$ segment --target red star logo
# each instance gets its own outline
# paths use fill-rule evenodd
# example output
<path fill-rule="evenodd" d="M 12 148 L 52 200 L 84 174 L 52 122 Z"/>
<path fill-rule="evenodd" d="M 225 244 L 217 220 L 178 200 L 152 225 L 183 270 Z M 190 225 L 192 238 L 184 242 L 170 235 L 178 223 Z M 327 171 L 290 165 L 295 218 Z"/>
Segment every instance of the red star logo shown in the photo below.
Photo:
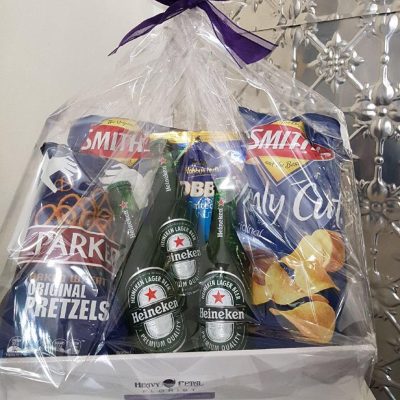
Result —
<path fill-rule="evenodd" d="M 184 244 L 184 239 L 179 237 L 179 235 L 174 242 L 175 242 L 176 246 L 176 247 L 183 246 Z"/>
<path fill-rule="evenodd" d="M 128 207 L 128 202 L 124 201 L 123 200 L 120 204 L 121 209 L 127 209 Z"/>
<path fill-rule="evenodd" d="M 225 203 L 223 199 L 220 199 L 218 203 L 219 206 L 222 207 L 223 207 Z"/>
<path fill-rule="evenodd" d="M 225 295 L 220 294 L 219 289 L 216 295 L 212 295 L 215 299 L 215 304 L 219 302 L 219 303 L 223 304 L 223 297 L 224 299 Z"/>
<path fill-rule="evenodd" d="M 152 300 L 153 299 L 157 299 L 156 294 L 157 290 L 151 290 L 151 288 L 149 288 L 149 291 L 144 295 L 148 297 L 148 301 Z"/>

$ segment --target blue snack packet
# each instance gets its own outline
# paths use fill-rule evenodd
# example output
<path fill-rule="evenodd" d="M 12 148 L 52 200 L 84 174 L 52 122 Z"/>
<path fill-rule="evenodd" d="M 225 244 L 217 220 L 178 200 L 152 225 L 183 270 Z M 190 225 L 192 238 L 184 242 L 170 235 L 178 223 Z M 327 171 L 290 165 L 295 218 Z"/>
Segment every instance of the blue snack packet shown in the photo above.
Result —
<path fill-rule="evenodd" d="M 293 339 L 294 343 L 323 344 L 332 343 L 340 332 L 334 329 L 343 305 L 343 295 L 346 284 L 346 262 L 341 190 L 341 164 L 349 160 L 349 155 L 343 144 L 339 124 L 335 119 L 316 114 L 306 114 L 287 121 L 280 120 L 275 116 L 257 113 L 247 109 L 240 109 L 248 130 L 246 162 L 242 179 L 245 184 L 238 205 L 238 234 L 252 261 L 252 294 L 255 317 L 258 323 L 253 330 L 255 336 L 253 347 L 269 347 L 265 337 L 281 338 L 285 346 Z"/>
<path fill-rule="evenodd" d="M 0 357 L 78 355 L 93 354 L 101 345 L 100 338 L 105 325 L 109 319 L 109 299 L 115 266 L 119 255 L 118 244 L 113 241 L 114 229 L 113 213 L 108 200 L 107 192 L 90 177 L 84 173 L 79 160 L 66 145 L 47 144 L 43 149 L 44 155 L 39 185 L 27 231 L 19 249 L 11 256 L 16 262 L 18 266 L 11 288 L 0 305 Z"/>
<path fill-rule="evenodd" d="M 161 138 L 165 139 L 172 143 L 178 165 L 178 170 L 180 182 L 185 188 L 185 194 L 190 212 L 195 214 L 199 240 L 202 245 L 208 241 L 210 230 L 215 189 L 214 180 L 233 174 L 233 170 L 238 166 L 243 167 L 246 155 L 245 144 L 238 136 L 231 133 L 222 132 L 194 131 L 174 131 L 163 133 L 155 133 L 150 135 L 150 140 Z"/>
<path fill-rule="evenodd" d="M 213 200 L 215 191 L 210 169 L 210 166 L 205 163 L 203 150 L 207 144 L 196 142 L 188 148 L 181 160 L 179 171 L 181 183 L 185 186 L 185 195 L 187 196 L 189 211 L 195 214 L 198 227 L 198 236 L 201 244 L 207 242 L 210 230 L 211 219 L 213 204 Z"/>
<path fill-rule="evenodd" d="M 201 242 L 206 243 L 209 237 L 215 189 L 214 184 L 215 179 L 228 175 L 227 160 L 228 154 L 221 152 L 221 146 L 225 144 L 232 153 L 232 143 L 228 136 L 216 133 L 210 140 L 210 134 L 204 133 L 203 135 L 197 136 L 197 140 L 191 145 L 187 149 L 180 163 L 180 177 L 181 181 L 185 186 L 185 193 L 188 197 L 188 203 L 190 208 L 196 215 L 196 219 L 198 222 L 198 234 Z M 218 150 L 215 146 L 214 140 L 218 141 L 218 135 L 223 141 L 219 142 Z M 208 138 L 212 143 L 203 140 Z"/>

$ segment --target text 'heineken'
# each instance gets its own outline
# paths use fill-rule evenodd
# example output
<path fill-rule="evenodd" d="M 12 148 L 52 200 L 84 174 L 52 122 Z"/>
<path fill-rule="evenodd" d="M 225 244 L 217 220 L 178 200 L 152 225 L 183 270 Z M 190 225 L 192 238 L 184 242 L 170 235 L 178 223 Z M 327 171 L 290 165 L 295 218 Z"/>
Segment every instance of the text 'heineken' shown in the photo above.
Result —
<path fill-rule="evenodd" d="M 236 206 L 234 199 L 234 187 L 229 187 L 225 190 L 217 184 L 218 190 L 215 195 L 210 237 L 207 250 L 209 258 L 213 266 L 211 271 L 207 273 L 201 283 L 199 315 L 200 325 L 200 340 L 202 350 L 209 351 L 237 350 L 244 349 L 246 342 L 246 308 L 245 287 L 241 278 L 241 259 L 245 255 L 235 231 L 234 226 Z M 238 252 L 244 253 L 239 257 Z"/>

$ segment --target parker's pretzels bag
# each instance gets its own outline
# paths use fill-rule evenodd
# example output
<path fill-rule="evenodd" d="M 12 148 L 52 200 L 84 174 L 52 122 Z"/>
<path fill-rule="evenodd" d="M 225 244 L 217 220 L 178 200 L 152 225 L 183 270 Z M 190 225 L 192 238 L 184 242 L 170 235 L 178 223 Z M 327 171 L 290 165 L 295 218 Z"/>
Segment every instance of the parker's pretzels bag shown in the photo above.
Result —
<path fill-rule="evenodd" d="M 122 61 L 113 75 L 53 113 L 47 121 L 0 235 L 0 386 L 7 400 L 27 396 L 76 395 L 108 399 L 173 399 L 177 398 L 232 399 L 318 399 L 322 390 L 326 399 L 360 399 L 365 389 L 364 379 L 376 355 L 362 232 L 349 142 L 344 115 L 324 98 L 291 78 L 265 59 L 276 46 L 237 26 L 209 0 L 163 0 L 167 10 L 140 24 L 125 36 L 117 49 Z"/>
<path fill-rule="evenodd" d="M 9 292 L 2 304 L 1 349 L 2 357 L 35 356 L 39 352 L 44 356 L 89 354 L 94 351 L 101 335 L 103 323 L 109 319 L 108 294 L 110 290 L 115 265 L 118 258 L 118 244 L 113 241 L 113 216 L 107 193 L 100 187 L 96 187 L 82 171 L 68 148 L 55 145 L 46 149 L 44 155 L 44 166 L 42 172 L 42 183 L 38 189 L 38 201 L 33 206 L 31 219 L 21 246 L 15 257 L 17 268 L 13 284 L 13 290 Z M 80 175 L 80 179 L 69 181 L 67 177 L 69 173 Z M 63 174 L 52 168 L 56 166 L 65 166 Z"/>

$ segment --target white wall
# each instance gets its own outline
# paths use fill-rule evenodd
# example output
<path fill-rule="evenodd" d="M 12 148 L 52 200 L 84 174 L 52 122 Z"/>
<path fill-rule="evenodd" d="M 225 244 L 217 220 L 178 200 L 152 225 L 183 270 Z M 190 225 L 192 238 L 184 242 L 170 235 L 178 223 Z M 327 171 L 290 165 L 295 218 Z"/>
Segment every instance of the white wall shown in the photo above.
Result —
<path fill-rule="evenodd" d="M 144 19 L 160 11 L 155 2 L 147 0 L 0 0 L 0 208 L 0 227 L 10 205 L 17 186 L 32 152 L 32 148 L 40 133 L 46 117 L 80 89 L 100 80 L 103 75 L 113 70 L 117 58 L 106 56 L 129 30 Z"/>

